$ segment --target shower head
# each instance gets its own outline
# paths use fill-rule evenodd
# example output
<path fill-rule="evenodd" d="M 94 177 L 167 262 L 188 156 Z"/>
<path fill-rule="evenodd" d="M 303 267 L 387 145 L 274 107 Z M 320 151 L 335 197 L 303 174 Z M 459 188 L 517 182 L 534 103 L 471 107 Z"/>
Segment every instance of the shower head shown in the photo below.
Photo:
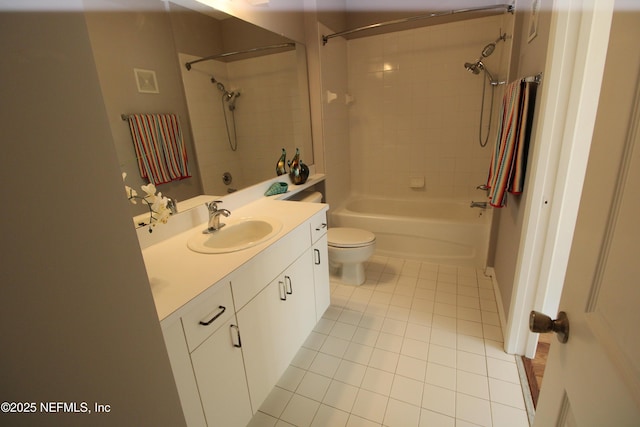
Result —
<path fill-rule="evenodd" d="M 480 65 L 480 62 L 472 63 L 466 62 L 464 65 L 467 71 L 471 72 L 471 73 L 476 75 L 479 74 L 480 70 L 479 63 Z"/>

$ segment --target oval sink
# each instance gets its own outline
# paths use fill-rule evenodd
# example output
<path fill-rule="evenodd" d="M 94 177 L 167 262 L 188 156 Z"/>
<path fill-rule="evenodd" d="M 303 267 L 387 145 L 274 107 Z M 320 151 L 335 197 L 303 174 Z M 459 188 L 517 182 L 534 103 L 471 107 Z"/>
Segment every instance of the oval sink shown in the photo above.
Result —
<path fill-rule="evenodd" d="M 275 219 L 263 217 L 257 218 L 251 217 L 249 218 L 242 218 L 233 222 L 228 222 L 226 226 L 210 234 L 204 234 L 199 232 L 188 240 L 187 245 L 190 249 L 196 252 L 209 254 L 228 253 L 243 250 L 257 245 L 269 239 L 278 233 L 282 227 L 281 222 Z"/>

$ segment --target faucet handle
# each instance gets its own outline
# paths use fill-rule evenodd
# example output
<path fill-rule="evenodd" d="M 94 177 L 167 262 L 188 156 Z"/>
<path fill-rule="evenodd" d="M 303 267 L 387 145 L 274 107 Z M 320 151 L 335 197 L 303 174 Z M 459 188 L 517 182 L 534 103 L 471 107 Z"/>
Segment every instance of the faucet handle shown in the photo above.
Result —
<path fill-rule="evenodd" d="M 485 191 L 489 190 L 489 187 L 488 186 L 483 184 L 484 185 L 480 185 L 476 187 L 476 189 L 485 190 Z"/>
<path fill-rule="evenodd" d="M 214 200 L 210 202 L 206 202 L 205 205 L 208 209 L 210 213 L 216 212 L 218 208 L 217 209 L 217 204 L 224 202 L 221 200 Z"/>

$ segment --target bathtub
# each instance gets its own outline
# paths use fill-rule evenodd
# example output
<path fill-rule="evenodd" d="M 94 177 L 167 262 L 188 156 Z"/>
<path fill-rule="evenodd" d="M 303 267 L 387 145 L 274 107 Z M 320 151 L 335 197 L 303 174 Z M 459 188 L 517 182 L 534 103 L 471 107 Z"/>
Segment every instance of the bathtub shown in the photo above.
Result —
<path fill-rule="evenodd" d="M 430 262 L 470 267 L 485 267 L 489 240 L 492 209 L 470 208 L 470 201 L 444 200 L 413 201 L 354 196 L 330 214 L 332 227 L 353 227 L 366 229 L 376 234 L 376 255 L 406 258 Z"/>

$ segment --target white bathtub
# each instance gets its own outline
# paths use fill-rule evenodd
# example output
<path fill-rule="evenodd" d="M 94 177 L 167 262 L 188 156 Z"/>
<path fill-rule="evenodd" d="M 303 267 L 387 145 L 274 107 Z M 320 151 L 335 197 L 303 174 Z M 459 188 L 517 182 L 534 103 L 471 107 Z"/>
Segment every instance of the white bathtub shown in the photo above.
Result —
<path fill-rule="evenodd" d="M 355 196 L 331 213 L 331 226 L 364 228 L 376 234 L 376 255 L 399 257 L 444 264 L 485 268 L 491 223 L 491 209 L 469 208 L 470 201 L 443 200 L 413 201 L 376 198 Z"/>

